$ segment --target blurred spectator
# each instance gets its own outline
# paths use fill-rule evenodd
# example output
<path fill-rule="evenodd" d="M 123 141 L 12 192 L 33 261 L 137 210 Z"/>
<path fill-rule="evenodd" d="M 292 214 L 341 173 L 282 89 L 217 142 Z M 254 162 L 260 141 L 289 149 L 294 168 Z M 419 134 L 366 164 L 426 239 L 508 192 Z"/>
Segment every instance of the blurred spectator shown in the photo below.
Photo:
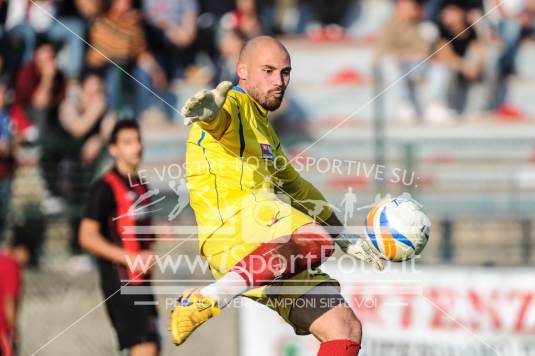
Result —
<path fill-rule="evenodd" d="M 356 19 L 358 15 L 359 9 L 357 0 L 331 0 L 327 1 L 321 0 L 316 0 L 308 1 L 304 0 L 300 2 L 310 9 L 312 20 L 315 24 L 309 33 L 312 39 L 327 40 L 336 40 L 345 37 L 345 29 L 351 25 Z"/>
<path fill-rule="evenodd" d="M 221 20 L 221 25 L 224 30 L 231 30 L 241 32 L 247 39 L 263 34 L 268 34 L 270 31 L 262 25 L 259 15 L 258 5 L 256 0 L 236 0 L 236 9 L 224 15 L 224 16 Z"/>
<path fill-rule="evenodd" d="M 0 38 L 4 28 L 5 22 L 7 15 L 7 1 L 5 0 L 0 0 L 0 22 L 2 25 L 2 27 L 0 29 Z"/>
<path fill-rule="evenodd" d="M 308 0 L 267 0 L 261 2 L 260 16 L 261 20 L 265 27 L 272 34 L 302 34 L 305 32 L 308 22 L 312 20 L 312 15 L 311 2 Z"/>
<path fill-rule="evenodd" d="M 197 37 L 195 45 L 197 53 L 203 53 L 207 55 L 212 62 L 216 62 L 218 57 L 217 41 L 216 37 L 219 27 L 220 18 L 225 14 L 231 11 L 235 8 L 235 0 L 221 0 L 217 1 L 207 0 L 198 0 L 199 8 L 199 14 L 197 22 Z"/>
<path fill-rule="evenodd" d="M 300 17 L 298 7 L 299 0 L 266 0 L 261 2 L 260 15 L 261 20 L 269 30 L 270 34 L 275 35 L 283 34 L 285 33 L 292 34 L 296 33 Z"/>
<path fill-rule="evenodd" d="M 235 0 L 219 0 L 215 1 L 211 0 L 198 0 L 201 15 L 202 14 L 208 13 L 218 18 L 222 16 L 226 13 L 234 9 L 235 5 Z"/>
<path fill-rule="evenodd" d="M 508 88 L 507 81 L 510 76 L 515 74 L 516 70 L 515 66 L 518 52 L 524 35 L 529 33 L 532 37 L 535 33 L 535 1 L 531 0 L 520 0 L 501 2 L 494 0 L 489 3 L 490 8 L 498 6 L 494 14 L 494 24 L 499 35 L 503 43 L 503 47 L 497 62 L 494 79 L 492 77 L 491 95 L 488 107 L 489 110 L 496 110 L 501 113 L 505 113 L 519 110 L 507 103 L 507 94 Z"/>
<path fill-rule="evenodd" d="M 79 160 L 85 165 L 90 165 L 94 163 L 107 139 L 110 130 L 114 123 L 114 116 L 107 113 L 107 103 L 103 80 L 97 73 L 87 72 L 82 78 L 80 95 L 77 97 L 70 97 L 63 101 L 60 107 L 59 119 L 62 126 L 73 139 L 81 141 L 81 149 Z"/>
<path fill-rule="evenodd" d="M 332 0 L 328 1 L 318 0 L 314 0 L 312 1 L 314 13 L 321 24 L 326 25 L 331 25 L 333 24 L 346 27 L 349 24 L 346 22 L 348 14 L 357 1 L 355 0 Z"/>
<path fill-rule="evenodd" d="M 54 15 L 58 21 L 54 21 L 46 33 L 48 37 L 55 41 L 63 43 L 65 50 L 65 60 L 60 61 L 60 65 L 69 80 L 78 80 L 80 76 L 84 62 L 84 54 L 85 52 L 83 39 L 85 39 L 88 25 L 80 13 L 74 1 L 70 0 L 56 0 L 57 6 L 57 11 Z"/>
<path fill-rule="evenodd" d="M 169 79 L 182 77 L 184 68 L 193 63 L 195 54 L 193 45 L 197 35 L 197 18 L 199 10 L 196 0 L 176 0 L 172 1 L 164 0 L 143 0 L 142 2 L 145 19 L 147 23 L 147 33 L 148 43 L 152 52 L 165 71 Z"/>
<path fill-rule="evenodd" d="M 222 31 L 219 36 L 218 47 L 220 55 L 215 64 L 215 73 L 211 83 L 215 86 L 222 81 L 228 80 L 236 84 L 238 80 L 236 72 L 236 65 L 238 61 L 240 52 L 246 40 L 244 36 L 239 31 Z"/>
<path fill-rule="evenodd" d="M 11 198 L 11 181 L 15 170 L 14 145 L 14 139 L 11 126 L 11 121 L 8 109 L 8 90 L 7 83 L 0 81 L 0 245 L 3 240 Z"/>
<path fill-rule="evenodd" d="M 39 0 L 35 2 L 24 0 L 10 0 L 8 4 L 6 21 L 5 26 L 8 36 L 13 36 L 19 38 L 22 42 L 21 64 L 28 62 L 32 57 L 36 42 L 36 34 L 44 32 L 53 24 L 53 18 L 49 14 L 55 14 L 58 5 L 55 1 L 49 0 Z"/>
<path fill-rule="evenodd" d="M 82 68 L 84 56 L 84 43 L 79 39 L 85 37 L 86 25 L 74 2 L 66 0 L 39 0 L 35 1 L 19 0 L 10 0 L 7 12 L 6 27 L 8 37 L 19 38 L 22 42 L 23 48 L 19 65 L 28 62 L 33 54 L 38 36 L 42 34 L 55 41 L 63 43 L 66 51 L 65 60 L 60 63 L 68 79 L 77 80 Z M 17 43 L 17 39 L 12 39 L 15 43 Z"/>
<path fill-rule="evenodd" d="M 5 0 L 0 0 L 0 47 L 1 45 L 0 49 L 1 53 L 3 53 L 4 49 L 4 43 L 5 27 L 5 23 L 7 15 L 7 1 Z"/>
<path fill-rule="evenodd" d="M 89 39 L 92 46 L 87 52 L 87 63 L 90 68 L 102 71 L 105 76 L 106 88 L 109 106 L 112 111 L 121 111 L 129 107 L 125 104 L 126 98 L 122 96 L 128 91 L 124 86 L 125 82 L 121 68 L 135 77 L 136 83 L 127 82 L 132 84 L 135 97 L 132 101 L 134 105 L 133 110 L 138 116 L 149 108 L 154 100 L 153 95 L 147 88 L 158 90 L 164 89 L 166 82 L 165 74 L 152 55 L 148 50 L 140 13 L 132 5 L 132 0 L 112 0 L 111 6 L 107 12 L 96 19 L 90 30 Z"/>
<path fill-rule="evenodd" d="M 26 246 L 16 241 L 10 247 L 0 251 L 0 355 L 7 356 L 16 355 L 17 346 L 20 342 L 19 338 L 17 325 L 18 313 L 22 291 L 22 274 L 21 269 L 28 263 L 29 255 Z"/>
<path fill-rule="evenodd" d="M 440 121 L 449 116 L 443 105 L 459 114 L 463 113 L 466 107 L 466 101 L 471 85 L 483 79 L 485 59 L 485 51 L 482 43 L 474 29 L 470 25 L 467 11 L 456 4 L 449 4 L 441 11 L 439 26 L 440 35 L 435 47 L 437 65 L 432 66 L 429 79 L 434 102 L 431 112 L 427 113 L 430 119 Z"/>
<path fill-rule="evenodd" d="M 45 139 L 59 126 L 57 121 L 59 104 L 65 95 L 66 87 L 64 75 L 57 65 L 55 60 L 58 49 L 57 45 L 45 37 L 40 36 L 38 40 L 32 60 L 23 66 L 16 76 L 15 83 L 15 102 L 11 112 L 16 132 L 22 135 L 28 140 L 35 140 L 37 136 L 37 127 L 46 132 Z"/>
<path fill-rule="evenodd" d="M 84 20 L 88 23 L 93 21 L 101 14 L 104 9 L 104 0 L 74 0 L 74 4 L 75 4 L 78 12 Z M 68 1 L 64 0 L 62 1 Z"/>
<path fill-rule="evenodd" d="M 87 191 L 95 172 L 97 160 L 101 154 L 115 121 L 114 115 L 107 114 L 107 104 L 103 81 L 99 76 L 94 73 L 89 72 L 82 77 L 80 97 L 70 97 L 63 101 L 60 107 L 59 116 L 60 124 L 67 134 L 62 144 L 63 149 L 55 158 L 58 164 L 57 168 L 58 182 L 61 187 L 61 193 L 68 209 L 71 232 L 70 247 L 73 256 L 70 261 L 70 270 L 85 270 L 89 264 L 88 258 L 82 252 L 78 242 L 77 235 L 82 215 L 83 206 L 86 199 Z"/>
<path fill-rule="evenodd" d="M 483 8 L 483 0 L 425 0 L 421 1 L 424 4 L 425 20 L 432 21 L 436 23 L 440 22 L 440 14 L 442 9 L 446 6 L 452 4 L 459 6 L 467 12 L 468 19 L 470 24 L 475 23 L 481 15 Z"/>
<path fill-rule="evenodd" d="M 424 11 L 424 19 L 428 21 L 432 21 L 438 23 L 439 19 L 440 12 L 443 6 L 444 0 L 425 0 L 423 1 Z"/>
<path fill-rule="evenodd" d="M 422 115 L 422 108 L 418 98 L 416 85 L 417 79 L 421 78 L 423 68 L 419 70 L 416 66 L 429 54 L 429 45 L 423 35 L 420 26 L 422 15 L 422 6 L 415 0 L 396 0 L 394 18 L 386 24 L 379 38 L 376 50 L 377 60 L 385 83 L 389 84 L 399 80 L 397 84 L 390 89 L 394 99 L 393 107 L 399 120 L 410 120 Z"/>

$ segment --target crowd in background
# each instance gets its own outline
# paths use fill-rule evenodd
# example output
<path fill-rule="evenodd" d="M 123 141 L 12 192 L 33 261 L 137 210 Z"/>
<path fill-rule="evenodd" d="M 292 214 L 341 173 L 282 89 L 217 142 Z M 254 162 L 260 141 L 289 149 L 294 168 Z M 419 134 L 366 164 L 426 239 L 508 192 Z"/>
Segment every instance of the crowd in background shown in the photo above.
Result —
<path fill-rule="evenodd" d="M 77 230 L 85 188 L 93 176 L 113 123 L 123 117 L 135 117 L 141 120 L 155 110 L 171 120 L 177 119 L 176 108 L 178 102 L 176 86 L 189 81 L 209 87 L 223 80 L 237 80 L 234 69 L 241 47 L 248 38 L 263 34 L 299 37 L 315 40 L 337 41 L 349 39 L 347 29 L 359 20 L 360 1 L 354 0 L 216 0 L 0 0 L 0 194 L 0 225 L 4 227 L 9 203 L 10 181 L 16 166 L 15 146 L 33 145 L 39 147 L 39 166 L 44 179 L 48 198 L 59 198 L 69 206 L 73 236 Z M 418 118 L 438 122 L 450 120 L 466 110 L 469 88 L 485 79 L 488 83 L 488 99 L 484 109 L 514 115 L 518 110 L 507 102 L 507 78 L 515 72 L 515 63 L 522 38 L 534 33 L 535 0 L 510 0 L 500 3 L 496 0 L 392 0 L 392 17 L 377 34 L 375 64 L 386 84 L 402 78 L 387 94 L 395 97 L 392 104 L 399 119 L 414 120 Z M 489 66 L 487 45 L 499 42 L 497 59 Z M 75 255 L 81 252 L 74 237 L 71 250 Z M 422 81 L 427 88 L 422 96 Z M 359 45 L 349 40 L 346 45 Z"/>
<path fill-rule="evenodd" d="M 71 272 L 91 269 L 91 261 L 82 253 L 77 236 L 89 184 L 94 177 L 112 128 L 117 120 L 133 117 L 142 120 L 156 110 L 172 121 L 176 119 L 176 85 L 190 81 L 209 86 L 223 80 L 235 80 L 234 67 L 242 46 L 247 39 L 262 34 L 302 34 L 314 23 L 315 36 L 334 39 L 342 36 L 356 2 L 349 0 L 317 1 L 185 0 L 0 0 L 0 248 L 0 354 L 7 352 L 4 346 L 17 344 L 17 313 L 22 285 L 20 269 L 27 265 L 38 268 L 40 251 L 49 218 L 55 212 L 68 220 L 71 259 L 66 267 Z M 44 200 L 24 205 L 10 225 L 11 238 L 8 244 L 3 242 L 10 208 L 12 179 L 18 166 L 28 164 L 22 151 L 30 151 L 30 165 L 36 163 L 44 184 Z"/>
<path fill-rule="evenodd" d="M 515 73 L 515 65 L 521 42 L 526 37 L 533 37 L 535 26 L 535 0 L 484 1 L 480 0 L 397 0 L 395 4 L 394 15 L 381 32 L 377 45 L 376 64 L 386 83 L 390 83 L 401 77 L 400 84 L 391 91 L 395 98 L 392 103 L 399 119 L 409 121 L 420 118 L 433 122 L 447 122 L 466 111 L 470 88 L 479 83 L 485 82 L 485 103 L 480 110 L 510 116 L 520 116 L 519 109 L 508 103 L 508 78 Z M 425 98 L 418 90 L 418 83 L 424 81 L 427 88 Z M 499 53 L 490 53 L 497 47 Z"/>
<path fill-rule="evenodd" d="M 71 232 L 71 253 L 76 256 L 82 255 L 76 236 L 88 184 L 94 176 L 110 132 L 116 120 L 127 117 L 142 119 L 157 110 L 170 120 L 176 120 L 177 86 L 189 81 L 210 87 L 223 80 L 237 80 L 234 68 L 241 48 L 247 39 L 262 34 L 300 37 L 314 41 L 339 41 L 348 39 L 348 28 L 359 20 L 360 0 L 8 0 L 0 0 L 0 246 L 4 235 L 10 201 L 11 181 L 16 168 L 18 147 L 38 147 L 38 164 L 45 184 L 50 211 L 55 198 L 66 204 Z M 535 33 L 535 0 L 418 0 L 394 0 L 392 17 L 376 35 L 374 64 L 386 84 L 401 78 L 399 84 L 389 90 L 398 118 L 406 121 L 425 120 L 444 123 L 465 112 L 470 88 L 485 80 L 488 84 L 485 110 L 506 115 L 518 115 L 519 110 L 508 102 L 508 78 L 514 74 L 521 41 Z M 0 256 L 0 273 L 14 275 L 17 266 L 37 263 L 34 234 L 43 234 L 45 222 L 37 218 L 15 230 L 10 246 Z M 20 294 L 20 279 L 17 273 L 2 290 L 14 298 Z M 495 60 L 489 61 L 489 43 L 498 44 Z M 0 293 L 0 301 L 10 299 Z M 0 324 L 0 330 L 10 326 Z M 347 46 L 357 45 L 348 40 Z M 421 90 L 422 83 L 428 90 Z"/>
<path fill-rule="evenodd" d="M 18 0 L 0 1 L 0 151 L 2 155 L 0 189 L 3 195 L 0 206 L 0 223 L 3 228 L 9 201 L 10 182 L 15 168 L 14 145 L 38 147 L 39 155 L 38 164 L 46 187 L 45 208 L 52 212 L 61 209 L 69 216 L 72 238 L 71 251 L 74 256 L 82 255 L 76 237 L 87 186 L 94 176 L 111 128 L 116 120 L 133 116 L 141 120 L 157 111 L 172 121 L 177 119 L 176 85 L 186 82 L 196 82 L 209 87 L 223 80 L 236 80 L 234 68 L 242 46 L 247 39 L 263 34 L 288 34 L 299 35 L 313 28 L 315 37 L 339 39 L 355 12 L 357 2 L 350 0 L 321 1 L 189 0 Z"/>

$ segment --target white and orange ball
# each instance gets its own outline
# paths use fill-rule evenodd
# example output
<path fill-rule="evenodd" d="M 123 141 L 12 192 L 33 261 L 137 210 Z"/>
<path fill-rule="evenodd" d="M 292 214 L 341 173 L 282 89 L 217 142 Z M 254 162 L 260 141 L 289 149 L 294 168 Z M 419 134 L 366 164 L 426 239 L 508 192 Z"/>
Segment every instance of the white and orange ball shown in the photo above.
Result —
<path fill-rule="evenodd" d="M 421 253 L 425 246 L 429 238 L 430 226 L 430 220 L 421 209 L 421 205 L 412 199 L 402 196 L 402 197 L 386 199 L 378 203 L 371 209 L 366 218 L 365 225 L 365 239 L 372 248 L 385 259 L 396 262 L 408 260 Z"/>

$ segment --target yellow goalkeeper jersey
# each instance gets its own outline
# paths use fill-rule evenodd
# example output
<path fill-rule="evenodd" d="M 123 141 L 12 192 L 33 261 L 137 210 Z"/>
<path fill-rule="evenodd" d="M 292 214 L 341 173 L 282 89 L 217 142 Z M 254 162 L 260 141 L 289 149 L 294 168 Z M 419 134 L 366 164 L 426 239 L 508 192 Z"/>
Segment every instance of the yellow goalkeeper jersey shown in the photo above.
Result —
<path fill-rule="evenodd" d="M 292 206 L 308 215 L 314 212 L 316 218 L 326 220 L 332 213 L 332 209 L 326 204 L 320 204 L 320 210 L 316 202 L 327 202 L 320 192 L 310 183 L 301 177 L 289 162 L 281 147 L 279 139 L 268 119 L 266 110 L 261 106 L 240 87 L 236 86 L 229 91 L 224 106 L 224 110 L 211 122 L 197 122 L 193 124 L 188 137 L 186 155 L 186 175 L 190 198 L 190 204 L 195 213 L 199 232 L 200 244 L 228 219 L 242 209 L 247 208 L 259 201 L 288 197 L 286 201 L 290 201 Z"/>

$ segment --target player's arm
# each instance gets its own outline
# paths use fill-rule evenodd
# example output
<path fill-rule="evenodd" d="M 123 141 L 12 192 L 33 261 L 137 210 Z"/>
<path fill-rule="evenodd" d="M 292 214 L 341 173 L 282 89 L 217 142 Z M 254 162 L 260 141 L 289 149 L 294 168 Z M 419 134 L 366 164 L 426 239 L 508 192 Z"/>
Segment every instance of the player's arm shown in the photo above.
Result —
<path fill-rule="evenodd" d="M 114 263 L 125 266 L 129 268 L 133 268 L 135 272 L 146 272 L 142 269 L 146 265 L 145 261 L 150 258 L 150 251 L 143 250 L 135 253 L 126 250 L 108 241 L 100 232 L 100 224 L 98 221 L 88 218 L 84 218 L 81 223 L 79 233 L 79 241 L 81 246 L 90 253 L 94 255 Z M 140 264 L 134 262 L 137 258 L 141 258 L 144 262 Z"/>
<path fill-rule="evenodd" d="M 311 183 L 302 177 L 290 166 L 285 173 L 286 174 L 290 173 L 294 178 L 283 183 L 282 188 L 283 192 L 289 195 L 291 199 L 293 207 L 309 215 L 308 211 L 314 210 L 315 204 L 318 203 L 326 203 L 317 216 L 312 216 L 320 222 L 324 222 L 334 215 L 332 208 L 329 206 L 327 201 L 320 191 Z"/>
<path fill-rule="evenodd" d="M 79 241 L 81 246 L 86 250 L 92 254 L 114 263 L 123 265 L 126 263 L 125 258 L 126 251 L 120 247 L 109 242 L 100 232 L 100 224 L 98 221 L 88 218 L 84 218 L 81 223 L 79 233 Z"/>
<path fill-rule="evenodd" d="M 342 232 L 343 226 L 333 210 L 328 204 L 327 200 L 319 190 L 311 183 L 302 177 L 287 160 L 288 163 L 284 170 L 279 171 L 277 177 L 282 183 L 281 188 L 281 192 L 288 195 L 291 199 L 293 207 L 307 214 L 312 209 L 315 202 L 321 203 L 322 202 L 326 203 L 321 211 L 317 216 L 312 216 L 322 225 L 330 227 L 328 231 L 334 239 Z M 277 152 L 278 155 L 285 153 Z"/>
<path fill-rule="evenodd" d="M 275 176 L 277 185 L 279 188 L 279 192 L 286 195 L 290 198 L 292 206 L 308 215 L 310 211 L 314 210 L 315 202 L 324 203 L 323 208 L 319 214 L 313 217 L 320 222 L 328 220 L 333 214 L 332 208 L 328 205 L 327 201 L 320 191 L 312 184 L 300 175 L 291 164 L 281 147 L 280 143 L 278 143 L 274 153 L 275 158 L 274 162 L 276 170 Z M 272 135 L 276 135 L 274 131 Z"/>
<path fill-rule="evenodd" d="M 205 131 L 212 135 L 214 138 L 218 139 L 222 136 L 229 126 L 231 122 L 231 115 L 223 108 L 228 92 L 232 86 L 231 82 L 225 81 L 218 84 L 216 88 L 212 90 L 202 90 L 198 92 L 193 96 L 187 100 L 180 112 L 184 117 L 184 121 L 185 125 L 197 124 Z"/>
<path fill-rule="evenodd" d="M 81 222 L 78 236 L 80 244 L 83 248 L 92 254 L 116 264 L 127 266 L 129 261 L 134 261 L 137 255 L 140 255 L 125 250 L 121 247 L 110 242 L 101 232 L 101 228 L 114 213 L 115 202 L 111 188 L 108 184 L 102 181 L 98 181 L 91 189 L 85 210 L 84 217 Z M 147 251 L 140 251 L 143 258 Z"/>
<path fill-rule="evenodd" d="M 381 271 L 384 267 L 383 262 L 358 235 L 349 233 L 342 222 L 338 219 L 332 208 L 326 203 L 324 207 L 315 218 L 319 224 L 328 227 L 328 231 L 336 244 L 346 253 L 371 265 Z M 281 148 L 279 143 L 279 148 L 276 150 L 277 162 L 286 162 L 283 169 L 277 170 L 277 177 L 281 183 L 280 188 L 282 193 L 290 196 L 293 207 L 305 213 L 312 208 L 309 204 L 315 204 L 312 202 L 323 202 L 327 203 L 327 201 L 320 191 L 312 184 L 300 176 L 298 172 L 291 165 Z"/>

